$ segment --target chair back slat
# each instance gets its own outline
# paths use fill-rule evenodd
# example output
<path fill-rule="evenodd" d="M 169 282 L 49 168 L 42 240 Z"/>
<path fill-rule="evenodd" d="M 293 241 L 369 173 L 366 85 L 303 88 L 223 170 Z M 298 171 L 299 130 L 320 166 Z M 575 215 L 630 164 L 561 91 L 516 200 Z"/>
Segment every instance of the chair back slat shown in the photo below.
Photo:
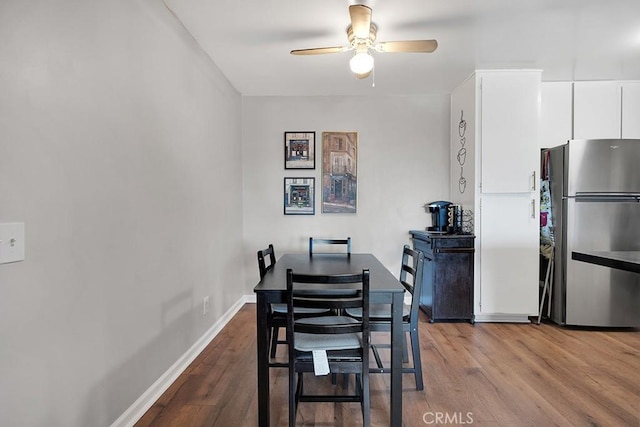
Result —
<path fill-rule="evenodd" d="M 413 250 L 408 245 L 404 245 L 403 252 L 400 276 L 399 280 L 406 290 L 412 295 L 412 299 L 410 313 L 411 322 L 417 322 L 418 311 L 421 295 L 424 259 L 424 255 L 422 252 Z"/>
<path fill-rule="evenodd" d="M 359 332 L 363 334 L 363 340 L 369 341 L 369 294 L 370 272 L 365 269 L 359 274 L 321 275 L 294 274 L 292 270 L 287 269 L 287 302 L 288 306 L 287 335 L 291 352 L 294 351 L 294 332 L 301 332 L 313 334 L 339 334 Z M 324 308 L 339 311 L 349 308 L 360 308 L 363 314 L 362 319 L 357 322 L 347 322 L 343 324 L 329 323 L 316 323 L 312 324 L 306 323 L 309 319 L 295 319 L 293 314 L 298 307 L 313 308 Z M 346 290 L 353 291 L 345 294 L 345 285 L 349 285 Z M 341 285 L 337 288 L 331 289 L 333 285 Z M 309 284 L 313 285 L 310 290 Z"/>
<path fill-rule="evenodd" d="M 325 245 L 334 245 L 332 246 L 340 245 L 345 245 L 346 254 L 351 255 L 351 238 L 349 237 L 342 239 L 331 239 L 317 238 L 309 237 L 309 254 L 312 255 L 315 253 L 334 253 L 336 252 L 320 252 L 314 249 L 314 246 L 318 244 Z"/>
<path fill-rule="evenodd" d="M 307 297 L 306 294 L 301 295 L 294 293 L 295 307 L 314 308 L 326 308 L 336 310 L 350 308 L 358 308 L 362 306 L 362 297 L 346 297 L 339 292 L 331 293 L 332 290 L 328 290 L 329 294 L 322 293 L 322 297 Z"/>
<path fill-rule="evenodd" d="M 276 258 L 274 248 L 272 244 L 269 244 L 268 248 L 257 251 L 257 256 L 260 276 L 261 280 L 266 274 L 270 270 L 271 270 L 276 262 Z M 267 259 L 269 260 L 269 264 L 267 264 Z"/>

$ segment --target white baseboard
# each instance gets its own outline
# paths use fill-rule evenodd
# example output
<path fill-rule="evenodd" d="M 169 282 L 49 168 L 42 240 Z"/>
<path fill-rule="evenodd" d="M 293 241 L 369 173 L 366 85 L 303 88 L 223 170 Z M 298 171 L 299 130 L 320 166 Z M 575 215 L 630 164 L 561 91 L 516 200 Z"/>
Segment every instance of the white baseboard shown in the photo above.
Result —
<path fill-rule="evenodd" d="M 132 427 L 146 412 L 190 364 L 217 335 L 241 308 L 246 303 L 255 303 L 255 295 L 244 295 L 210 328 L 156 381 L 110 426 L 113 427 Z"/>
<path fill-rule="evenodd" d="M 531 315 L 523 314 L 475 314 L 475 322 L 479 323 L 486 322 L 491 322 L 514 323 L 531 323 L 529 316 Z"/>

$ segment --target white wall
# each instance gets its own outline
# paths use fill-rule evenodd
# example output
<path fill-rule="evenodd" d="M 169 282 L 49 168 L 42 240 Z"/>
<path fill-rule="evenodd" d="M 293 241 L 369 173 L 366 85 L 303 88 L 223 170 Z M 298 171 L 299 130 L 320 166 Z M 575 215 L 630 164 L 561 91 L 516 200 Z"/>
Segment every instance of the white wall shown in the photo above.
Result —
<path fill-rule="evenodd" d="M 118 0 L 95 2 L 66 0 L 0 1 L 0 207 L 0 222 L 26 222 L 26 261 L 0 266 L 0 426 L 106 426 L 114 421 L 243 295 L 242 248 L 241 97 L 158 0 Z M 211 295 L 211 313 L 202 316 L 202 298 Z"/>
<path fill-rule="evenodd" d="M 243 141 L 243 201 L 246 289 L 249 294 L 259 279 L 255 252 L 273 242 L 278 256 L 286 252 L 304 252 L 308 250 L 308 236 L 333 237 L 352 236 L 352 251 L 374 253 L 395 275 L 399 272 L 401 247 L 410 242 L 409 229 L 422 229 L 430 224 L 430 217 L 422 207 L 426 202 L 449 198 L 449 95 L 429 96 L 366 97 L 243 97 L 242 117 Z M 321 214 L 321 150 L 322 131 L 357 131 L 359 136 L 358 147 L 358 214 Z M 287 176 L 312 176 L 316 178 L 316 214 L 312 216 L 283 215 L 283 179 Z M 316 131 L 316 170 L 284 170 L 284 131 L 304 131 Z"/>

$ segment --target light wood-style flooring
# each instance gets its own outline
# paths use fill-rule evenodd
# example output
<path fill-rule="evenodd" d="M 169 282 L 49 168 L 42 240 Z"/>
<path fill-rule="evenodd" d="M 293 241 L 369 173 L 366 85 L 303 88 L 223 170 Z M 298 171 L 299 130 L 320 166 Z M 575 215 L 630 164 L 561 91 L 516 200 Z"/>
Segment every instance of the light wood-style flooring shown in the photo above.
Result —
<path fill-rule="evenodd" d="M 435 425 L 512 426 L 640 426 L 640 330 L 590 330 L 560 327 L 550 324 L 435 323 L 430 325 L 421 313 L 420 335 L 425 391 L 416 391 L 413 376 L 406 373 L 403 379 L 403 424 L 408 427 Z M 247 304 L 140 420 L 135 426 L 257 426 L 257 410 L 255 304 Z M 359 404 L 332 404 L 302 403 L 298 415 L 298 426 L 362 426 Z M 271 369 L 271 426 L 287 426 L 287 369 Z M 389 377 L 383 374 L 371 375 L 372 426 L 384 426 L 389 424 Z M 308 378 L 304 387 L 315 383 L 319 389 L 342 391 L 342 385 L 332 386 L 328 377 Z M 280 345 L 277 356 L 282 360 L 287 348 Z M 384 334 L 376 333 L 374 341 L 384 341 Z"/>

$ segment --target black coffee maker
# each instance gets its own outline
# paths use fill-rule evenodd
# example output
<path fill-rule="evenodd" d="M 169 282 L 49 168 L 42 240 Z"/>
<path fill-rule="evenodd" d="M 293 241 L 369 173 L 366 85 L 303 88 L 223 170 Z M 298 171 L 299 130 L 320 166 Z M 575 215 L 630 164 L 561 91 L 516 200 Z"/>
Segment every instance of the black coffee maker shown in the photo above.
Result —
<path fill-rule="evenodd" d="M 442 233 L 453 234 L 462 233 L 462 213 L 461 206 L 447 201 L 437 201 L 425 205 L 432 216 L 432 226 L 427 228 L 427 231 Z"/>
<path fill-rule="evenodd" d="M 447 208 L 453 203 L 446 201 L 436 201 L 430 203 L 426 206 L 432 217 L 432 226 L 427 227 L 427 231 L 431 231 L 445 233 L 448 231 Z"/>

